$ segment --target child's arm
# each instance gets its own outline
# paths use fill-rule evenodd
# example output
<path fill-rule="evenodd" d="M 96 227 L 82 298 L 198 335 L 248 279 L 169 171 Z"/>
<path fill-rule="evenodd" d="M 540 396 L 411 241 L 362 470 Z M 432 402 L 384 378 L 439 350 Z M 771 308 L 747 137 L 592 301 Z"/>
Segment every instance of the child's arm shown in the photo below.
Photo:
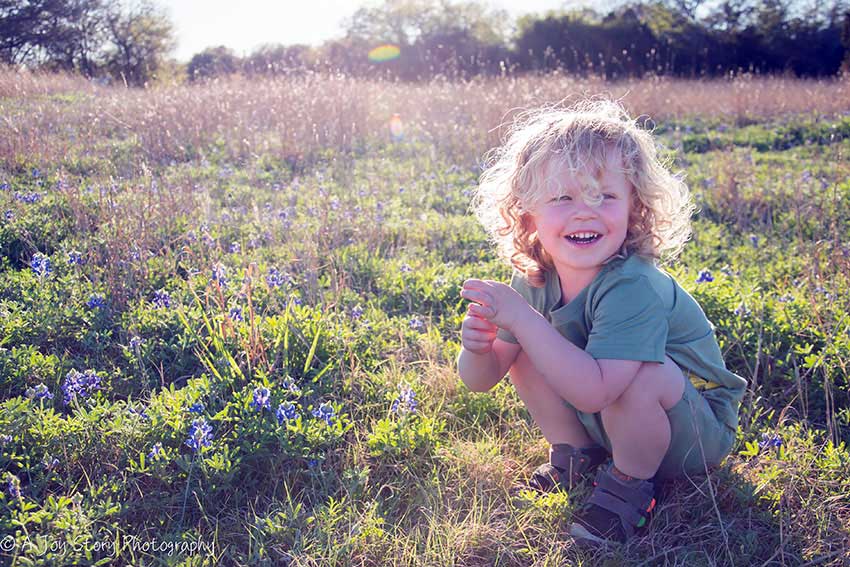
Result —
<path fill-rule="evenodd" d="M 462 348 L 458 358 L 458 371 L 463 382 L 473 391 L 482 392 L 487 391 L 497 384 L 504 376 L 517 357 L 521 349 L 520 345 L 507 342 L 496 338 L 497 326 L 485 319 L 473 315 L 470 309 L 464 319 L 461 332 Z"/>
<path fill-rule="evenodd" d="M 642 362 L 629 360 L 597 360 L 562 336 L 545 318 L 527 304 L 524 298 L 507 285 L 492 281 L 466 280 L 461 295 L 477 303 L 470 306 L 470 315 L 482 318 L 499 327 L 507 329 L 515 336 L 535 367 L 557 393 L 580 411 L 594 413 L 608 406 L 622 394 L 633 379 Z"/>

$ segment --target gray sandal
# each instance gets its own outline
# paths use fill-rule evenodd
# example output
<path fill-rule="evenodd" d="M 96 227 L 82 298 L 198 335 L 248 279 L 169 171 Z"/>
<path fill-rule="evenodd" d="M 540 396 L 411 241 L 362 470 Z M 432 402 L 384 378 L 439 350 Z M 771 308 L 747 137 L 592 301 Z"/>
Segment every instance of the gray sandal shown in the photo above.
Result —
<path fill-rule="evenodd" d="M 598 471 L 594 484 L 594 490 L 586 504 L 574 517 L 569 533 L 576 538 L 603 543 L 615 542 L 623 543 L 635 535 L 637 530 L 646 526 L 656 505 L 656 489 L 652 480 L 643 480 L 623 481 L 611 474 L 610 466 Z"/>
<path fill-rule="evenodd" d="M 608 457 L 607 451 L 603 447 L 575 448 L 568 444 L 555 444 L 550 447 L 549 462 L 542 465 L 535 470 L 528 482 L 528 486 L 541 492 L 550 492 L 558 489 L 565 490 L 570 490 L 584 479 L 585 474 L 603 463 Z"/>

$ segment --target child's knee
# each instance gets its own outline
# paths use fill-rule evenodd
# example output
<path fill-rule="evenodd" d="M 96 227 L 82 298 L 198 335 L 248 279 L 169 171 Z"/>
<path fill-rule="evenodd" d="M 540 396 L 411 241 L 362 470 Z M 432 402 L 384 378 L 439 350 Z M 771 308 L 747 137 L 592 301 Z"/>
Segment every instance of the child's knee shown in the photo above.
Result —
<path fill-rule="evenodd" d="M 533 365 L 526 353 L 521 351 L 518 355 L 514 363 L 510 368 L 509 375 L 511 383 L 516 387 L 522 388 L 523 386 L 530 385 L 537 383 L 542 377 Z"/>
<path fill-rule="evenodd" d="M 612 406 L 648 407 L 659 403 L 664 410 L 668 410 L 681 400 L 684 393 L 684 376 L 680 368 L 667 356 L 665 362 L 661 363 L 646 362 L 642 364 L 632 381 L 620 397 L 613 402 Z"/>

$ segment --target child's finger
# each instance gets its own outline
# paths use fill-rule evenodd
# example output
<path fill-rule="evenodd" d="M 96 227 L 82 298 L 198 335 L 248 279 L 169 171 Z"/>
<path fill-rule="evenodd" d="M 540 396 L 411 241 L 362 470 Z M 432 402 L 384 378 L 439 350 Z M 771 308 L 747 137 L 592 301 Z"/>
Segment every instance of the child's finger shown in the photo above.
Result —
<path fill-rule="evenodd" d="M 462 289 L 460 295 L 464 298 L 469 300 L 483 305 L 489 305 L 492 301 L 492 297 L 488 294 L 482 291 L 471 289 Z"/>
<path fill-rule="evenodd" d="M 467 328 L 482 330 L 492 330 L 497 329 L 496 325 L 486 319 L 472 315 L 467 318 L 464 324 Z"/>
<path fill-rule="evenodd" d="M 487 319 L 495 314 L 493 309 L 489 307 L 481 305 L 475 304 L 470 304 L 468 308 L 468 312 L 473 315 L 482 318 Z"/>
<path fill-rule="evenodd" d="M 463 341 L 463 347 L 472 352 L 483 354 L 489 352 L 492 348 L 492 342 L 488 341 Z"/>

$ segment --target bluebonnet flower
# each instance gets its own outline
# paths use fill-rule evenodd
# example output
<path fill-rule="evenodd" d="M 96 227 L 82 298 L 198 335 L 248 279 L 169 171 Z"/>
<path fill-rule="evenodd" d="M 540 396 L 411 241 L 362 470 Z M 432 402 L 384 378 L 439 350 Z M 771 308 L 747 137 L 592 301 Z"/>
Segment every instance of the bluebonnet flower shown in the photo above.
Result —
<path fill-rule="evenodd" d="M 217 282 L 221 286 L 227 286 L 226 268 L 221 264 L 216 264 L 212 269 L 211 282 Z"/>
<path fill-rule="evenodd" d="M 309 459 L 307 462 L 309 468 L 314 468 L 317 466 L 318 466 L 319 461 L 316 459 Z"/>
<path fill-rule="evenodd" d="M 3 182 L 5 183 L 0 183 L 0 191 L 6 191 L 10 189 L 10 187 L 9 183 Z"/>
<path fill-rule="evenodd" d="M 754 248 L 758 248 L 759 244 L 759 239 L 757 235 L 750 235 L 750 241 L 752 245 Z"/>
<path fill-rule="evenodd" d="M 241 250 L 241 246 L 239 242 L 232 242 L 229 247 L 230 254 L 231 253 L 238 254 Z"/>
<path fill-rule="evenodd" d="M 68 263 L 72 265 L 84 265 L 85 261 L 80 252 L 75 250 L 67 253 L 68 259 Z"/>
<path fill-rule="evenodd" d="M 91 294 L 86 304 L 88 308 L 93 309 L 103 309 L 105 306 L 105 298 L 100 294 Z"/>
<path fill-rule="evenodd" d="M 407 273 L 412 272 L 412 268 L 407 264 L 406 263 L 401 266 L 400 271 L 403 273 Z"/>
<path fill-rule="evenodd" d="M 330 403 L 324 403 L 318 408 L 312 410 L 312 415 L 318 419 L 324 420 L 327 425 L 332 425 L 333 418 L 335 417 L 335 411 Z"/>
<path fill-rule="evenodd" d="M 269 271 L 265 278 L 266 282 L 269 287 L 274 288 L 279 287 L 283 282 L 283 278 L 278 268 L 274 267 L 269 269 Z"/>
<path fill-rule="evenodd" d="M 291 402 L 284 402 L 278 405 L 276 412 L 276 416 L 279 424 L 283 424 L 283 422 L 297 419 L 300 415 L 297 409 L 297 405 Z"/>
<path fill-rule="evenodd" d="M 41 253 L 35 253 L 30 262 L 30 267 L 37 276 L 42 277 L 49 275 L 52 271 L 50 259 L 45 255 Z"/>
<path fill-rule="evenodd" d="M 4 220 L 7 222 L 11 222 L 14 218 L 14 212 L 10 209 L 9 209 L 5 211 L 4 216 Z"/>
<path fill-rule="evenodd" d="M 782 303 L 786 302 L 790 302 L 794 300 L 793 296 L 789 294 L 790 295 L 783 295 L 778 297 L 777 300 L 778 302 L 782 302 Z"/>
<path fill-rule="evenodd" d="M 695 279 L 696 283 L 706 283 L 714 281 L 714 279 L 710 272 L 705 268 L 698 273 L 698 277 Z"/>
<path fill-rule="evenodd" d="M 4 447 L 9 444 L 13 441 L 13 437 L 12 436 L 7 434 L 2 434 L 4 435 L 0 435 L 0 447 Z"/>
<path fill-rule="evenodd" d="M 205 405 L 201 402 L 196 402 L 187 410 L 191 413 L 197 414 L 199 415 L 203 413 L 205 409 Z"/>
<path fill-rule="evenodd" d="M 424 330 L 425 326 L 423 321 L 417 317 L 412 317 L 409 322 L 410 328 L 414 330 L 420 331 Z"/>
<path fill-rule="evenodd" d="M 141 345 L 143 341 L 140 337 L 136 336 L 134 336 L 130 339 L 129 344 L 129 346 L 134 350 L 138 350 Z"/>
<path fill-rule="evenodd" d="M 286 391 L 290 393 L 295 396 L 300 396 L 301 394 L 300 388 L 298 387 L 296 383 L 291 377 L 287 376 L 281 382 L 281 387 Z"/>
<path fill-rule="evenodd" d="M 780 436 L 776 435 L 771 435 L 767 433 L 763 433 L 761 441 L 759 441 L 759 446 L 762 448 L 778 448 L 782 446 L 783 442 Z"/>
<path fill-rule="evenodd" d="M 253 399 L 250 404 L 255 410 L 260 411 L 265 408 L 270 408 L 270 390 L 265 387 L 258 387 L 253 390 Z"/>
<path fill-rule="evenodd" d="M 40 169 L 34 168 L 31 170 L 31 174 L 33 178 L 39 178 L 41 175 Z"/>
<path fill-rule="evenodd" d="M 25 393 L 26 397 L 32 400 L 52 400 L 54 395 L 50 392 L 45 384 L 42 383 L 33 388 L 28 388 Z"/>
<path fill-rule="evenodd" d="M 229 311 L 229 318 L 234 321 L 243 321 L 242 308 L 237 306 L 233 306 Z"/>
<path fill-rule="evenodd" d="M 100 378 L 93 370 L 87 370 L 83 373 L 73 369 L 66 374 L 66 377 L 61 387 L 63 392 L 63 402 L 66 406 L 78 396 L 82 398 L 88 397 L 96 391 L 101 389 Z"/>
<path fill-rule="evenodd" d="M 153 303 L 159 308 L 170 308 L 171 304 L 170 294 L 163 289 L 155 291 L 154 296 Z"/>
<path fill-rule="evenodd" d="M 19 191 L 15 191 L 13 194 L 13 198 L 24 203 L 31 204 L 37 203 L 41 200 L 43 196 L 37 192 L 23 193 Z"/>
<path fill-rule="evenodd" d="M 16 499 L 21 497 L 20 485 L 20 481 L 16 475 L 7 472 L 7 491 L 10 497 Z"/>
<path fill-rule="evenodd" d="M 391 411 L 395 413 L 405 414 L 415 412 L 418 404 L 413 389 L 406 385 L 402 385 L 399 389 L 399 394 L 392 404 Z"/>
<path fill-rule="evenodd" d="M 801 181 L 804 183 L 808 182 L 812 179 L 812 175 L 810 171 L 808 170 L 804 170 L 801 176 Z"/>
<path fill-rule="evenodd" d="M 189 436 L 185 443 L 188 446 L 195 452 L 199 451 L 203 447 L 209 447 L 212 442 L 212 426 L 207 423 L 205 417 L 199 417 L 193 421 L 189 431 Z"/>
<path fill-rule="evenodd" d="M 293 303 L 298 306 L 302 305 L 302 299 L 299 297 L 291 294 L 289 300 Z"/>
<path fill-rule="evenodd" d="M 359 304 L 352 308 L 351 314 L 351 318 L 354 320 L 359 320 L 362 315 L 364 311 L 362 307 Z"/>
<path fill-rule="evenodd" d="M 736 316 L 741 317 L 749 315 L 751 312 L 749 308 L 748 309 L 746 305 L 743 301 L 732 311 Z"/>
<path fill-rule="evenodd" d="M 148 453 L 147 458 L 153 460 L 158 459 L 163 450 L 163 445 L 159 442 L 152 446 L 152 450 Z"/>
<path fill-rule="evenodd" d="M 42 461 L 42 463 L 46 469 L 51 470 L 59 464 L 59 459 L 55 457 L 51 457 L 46 454 Z"/>

